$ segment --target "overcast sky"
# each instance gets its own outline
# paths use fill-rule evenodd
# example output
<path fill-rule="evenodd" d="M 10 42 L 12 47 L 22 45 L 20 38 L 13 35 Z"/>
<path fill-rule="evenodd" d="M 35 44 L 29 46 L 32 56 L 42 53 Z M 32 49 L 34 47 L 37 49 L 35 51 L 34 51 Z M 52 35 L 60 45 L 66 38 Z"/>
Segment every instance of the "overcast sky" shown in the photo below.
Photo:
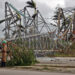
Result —
<path fill-rule="evenodd" d="M 52 13 L 53 15 L 53 10 L 58 6 L 63 7 L 61 8 L 70 7 L 74 7 L 75 5 L 75 0 L 33 0 L 36 2 L 37 6 L 37 7 L 44 17 L 51 17 Z M 4 8 L 5 6 L 4 5 L 5 1 L 9 2 L 10 3 L 18 9 L 23 9 L 24 6 L 26 6 L 26 1 L 27 1 L 29 0 L 0 0 L 0 20 L 4 18 Z M 0 28 L 0 37 L 3 37 L 3 33 L 1 31 L 4 27 L 4 24 L 1 24 Z"/>

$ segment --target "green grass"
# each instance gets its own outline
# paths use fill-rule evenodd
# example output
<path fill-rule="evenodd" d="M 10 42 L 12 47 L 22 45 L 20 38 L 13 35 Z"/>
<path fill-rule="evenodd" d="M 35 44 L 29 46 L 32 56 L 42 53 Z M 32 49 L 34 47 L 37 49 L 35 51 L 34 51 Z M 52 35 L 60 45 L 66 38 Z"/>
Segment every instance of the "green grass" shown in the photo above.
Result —
<path fill-rule="evenodd" d="M 56 52 L 54 56 L 57 57 L 75 57 L 75 51 L 74 53 L 70 52 L 72 53 L 63 53 L 57 52 L 57 54 Z"/>

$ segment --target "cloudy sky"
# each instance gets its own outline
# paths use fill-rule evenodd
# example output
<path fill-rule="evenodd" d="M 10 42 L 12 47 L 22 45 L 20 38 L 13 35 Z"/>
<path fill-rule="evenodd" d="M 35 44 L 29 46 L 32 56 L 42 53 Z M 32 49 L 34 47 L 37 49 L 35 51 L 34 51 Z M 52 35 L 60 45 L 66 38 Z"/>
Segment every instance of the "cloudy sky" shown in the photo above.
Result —
<path fill-rule="evenodd" d="M 61 8 L 70 7 L 74 7 L 75 5 L 75 0 L 33 0 L 36 2 L 37 6 L 37 7 L 44 17 L 51 17 L 51 16 L 53 13 L 54 9 L 58 6 L 63 7 Z M 4 18 L 4 4 L 6 1 L 10 3 L 18 9 L 22 9 L 25 5 L 26 7 L 26 1 L 28 0 L 0 0 L 0 20 Z M 1 31 L 4 27 L 4 24 L 1 24 L 0 26 L 0 37 L 3 37 L 3 33 Z"/>

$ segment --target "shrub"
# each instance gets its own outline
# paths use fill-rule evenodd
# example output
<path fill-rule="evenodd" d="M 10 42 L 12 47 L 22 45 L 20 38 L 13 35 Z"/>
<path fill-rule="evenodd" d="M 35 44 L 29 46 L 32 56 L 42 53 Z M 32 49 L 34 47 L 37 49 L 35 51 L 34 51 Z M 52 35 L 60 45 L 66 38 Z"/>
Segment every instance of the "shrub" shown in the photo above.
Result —
<path fill-rule="evenodd" d="M 12 56 L 11 60 L 7 61 L 7 66 L 22 66 L 31 65 L 35 63 L 36 61 L 33 50 L 25 50 L 24 48 L 20 47 L 14 47 L 10 46 L 11 48 L 9 49 L 12 49 Z"/>

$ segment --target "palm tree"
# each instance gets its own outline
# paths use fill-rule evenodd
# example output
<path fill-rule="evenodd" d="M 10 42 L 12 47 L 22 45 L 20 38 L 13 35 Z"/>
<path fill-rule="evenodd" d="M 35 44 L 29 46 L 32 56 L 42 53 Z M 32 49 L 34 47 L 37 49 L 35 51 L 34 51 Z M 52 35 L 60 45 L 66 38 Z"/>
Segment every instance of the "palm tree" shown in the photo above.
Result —
<path fill-rule="evenodd" d="M 34 20 L 37 15 L 36 4 L 33 0 L 30 1 L 27 1 L 28 6 L 26 7 L 34 8 L 35 10 L 34 15 L 33 13 L 32 18 L 34 18 Z"/>
<path fill-rule="evenodd" d="M 32 0 L 31 1 L 27 1 L 28 6 L 26 7 L 34 8 L 36 11 L 36 3 Z"/>
<path fill-rule="evenodd" d="M 2 20 L 0 20 L 0 24 L 4 22 L 6 20 L 4 19 Z"/>

